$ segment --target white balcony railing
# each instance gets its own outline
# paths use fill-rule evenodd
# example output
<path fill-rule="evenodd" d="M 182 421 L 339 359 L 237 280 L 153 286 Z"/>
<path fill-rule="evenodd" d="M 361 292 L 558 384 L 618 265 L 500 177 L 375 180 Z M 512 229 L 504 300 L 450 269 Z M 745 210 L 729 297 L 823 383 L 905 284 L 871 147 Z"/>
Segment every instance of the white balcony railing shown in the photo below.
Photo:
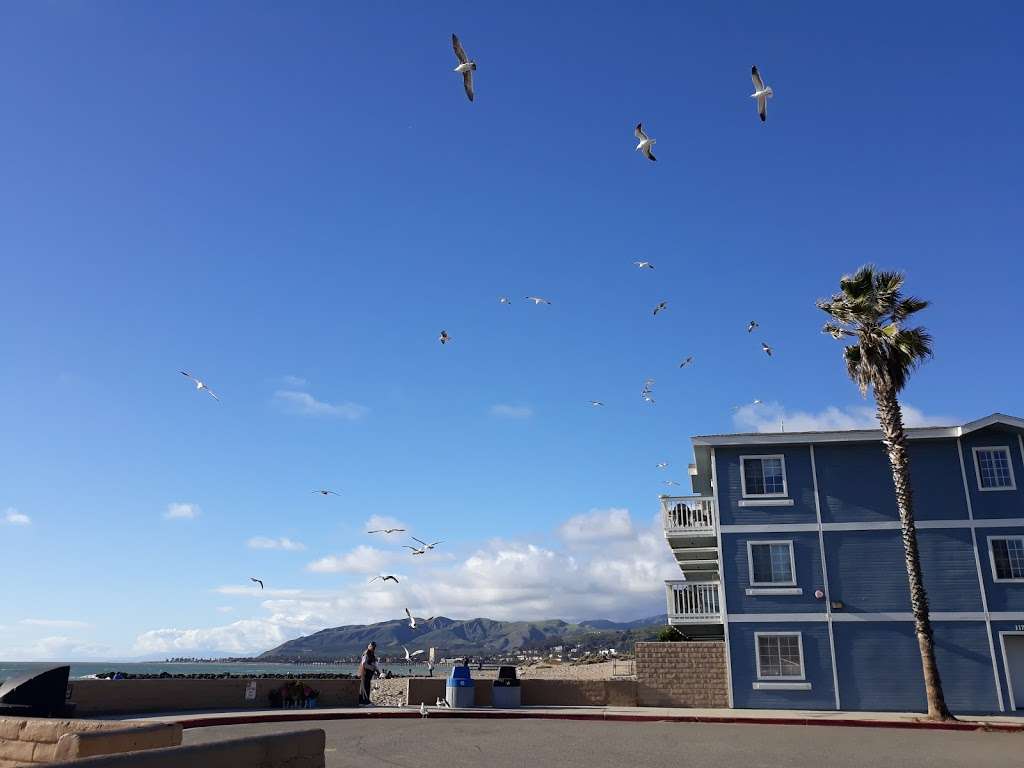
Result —
<path fill-rule="evenodd" d="M 670 624 L 693 623 L 713 623 L 722 621 L 721 616 L 718 583 L 693 583 L 670 581 L 666 583 L 668 602 L 668 616 Z"/>
<path fill-rule="evenodd" d="M 695 496 L 677 497 L 663 496 L 661 499 L 666 533 L 684 534 L 691 533 L 715 533 L 717 529 L 717 513 L 713 496 Z"/>

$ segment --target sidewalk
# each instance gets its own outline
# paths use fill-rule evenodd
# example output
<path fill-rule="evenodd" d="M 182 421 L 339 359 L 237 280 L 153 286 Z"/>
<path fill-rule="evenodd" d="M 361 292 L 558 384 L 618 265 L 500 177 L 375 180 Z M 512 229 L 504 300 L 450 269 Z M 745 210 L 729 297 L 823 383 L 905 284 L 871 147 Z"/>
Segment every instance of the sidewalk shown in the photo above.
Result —
<path fill-rule="evenodd" d="M 594 720 L 613 721 L 750 724 L 861 727 L 948 730 L 992 730 L 1024 733 L 1024 717 L 1004 716 L 963 716 L 958 722 L 942 723 L 924 720 L 922 715 L 913 713 L 774 710 L 623 707 L 527 707 L 505 710 L 484 707 L 468 709 L 441 709 L 430 707 L 428 716 L 438 718 L 488 718 Z M 172 722 L 178 722 L 185 728 L 195 728 L 268 722 L 293 722 L 365 718 L 369 719 L 418 718 L 420 713 L 417 707 L 364 707 L 358 708 L 284 710 L 243 710 L 216 712 L 181 712 L 123 719 Z"/>

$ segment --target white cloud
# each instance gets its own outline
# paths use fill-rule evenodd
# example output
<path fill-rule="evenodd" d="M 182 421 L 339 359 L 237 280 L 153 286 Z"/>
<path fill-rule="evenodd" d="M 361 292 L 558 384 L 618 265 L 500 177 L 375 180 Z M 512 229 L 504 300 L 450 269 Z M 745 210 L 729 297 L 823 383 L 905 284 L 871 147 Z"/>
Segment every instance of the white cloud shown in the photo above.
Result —
<path fill-rule="evenodd" d="M 277 538 L 271 538 L 258 536 L 251 538 L 247 541 L 247 547 L 255 549 L 278 549 L 290 551 L 300 551 L 306 548 L 304 544 L 285 537 Z"/>
<path fill-rule="evenodd" d="M 19 624 L 30 626 L 35 626 L 55 628 L 82 628 L 91 626 L 86 622 L 75 620 L 47 619 L 41 619 L 27 618 L 19 621 Z"/>
<path fill-rule="evenodd" d="M 558 530 L 559 536 L 568 543 L 579 543 L 601 541 L 612 539 L 628 539 L 635 536 L 629 511 L 621 508 L 610 508 L 606 510 L 592 510 L 588 513 L 570 517 Z"/>
<path fill-rule="evenodd" d="M 305 378 L 292 375 L 285 375 L 281 380 L 284 385 L 290 388 L 297 389 L 305 388 L 308 382 Z"/>
<path fill-rule="evenodd" d="M 169 519 L 194 519 L 200 514 L 201 510 L 197 504 L 176 502 L 168 505 L 166 512 L 164 514 L 164 518 Z"/>
<path fill-rule="evenodd" d="M 780 432 L 784 426 L 785 431 L 792 432 L 867 429 L 878 429 L 878 423 L 874 407 L 867 405 L 857 405 L 844 407 L 830 406 L 818 412 L 788 411 L 779 402 L 771 402 L 758 405 L 747 405 L 740 408 L 733 416 L 734 425 L 741 430 L 755 432 Z M 934 426 L 956 424 L 960 421 L 951 417 L 927 415 L 911 405 L 903 404 L 904 423 L 908 427 Z"/>
<path fill-rule="evenodd" d="M 142 653 L 216 649 L 236 653 L 261 652 L 294 637 L 338 625 L 371 623 L 401 617 L 407 605 L 418 616 L 443 615 L 455 618 L 535 619 L 560 618 L 571 620 L 602 618 L 626 620 L 665 612 L 664 580 L 680 577 L 656 516 L 646 525 L 635 525 L 626 509 L 607 509 L 576 516 L 557 527 L 563 545 L 558 547 L 523 541 L 493 540 L 452 561 L 403 558 L 403 569 L 415 572 L 412 578 L 399 571 L 400 584 L 365 583 L 364 575 L 378 570 L 379 562 L 372 562 L 379 552 L 367 546 L 322 562 L 324 572 L 350 571 L 360 576 L 340 589 L 319 591 L 255 589 L 222 586 L 217 592 L 261 596 L 266 616 L 207 629 L 163 629 L 141 634 L 135 648 Z M 587 532 L 588 522 L 601 526 L 604 538 L 600 547 Z"/>
<path fill-rule="evenodd" d="M 393 554 L 365 545 L 360 545 L 351 551 L 341 555 L 324 557 L 308 564 L 307 569 L 314 572 L 323 573 L 376 573 L 393 560 Z"/>
<path fill-rule="evenodd" d="M 31 519 L 28 515 L 18 512 L 18 510 L 12 507 L 10 507 L 5 510 L 3 519 L 5 523 L 12 525 L 25 526 L 31 524 Z"/>
<path fill-rule="evenodd" d="M 289 389 L 285 389 L 274 392 L 274 400 L 287 412 L 301 415 L 333 417 L 349 420 L 358 420 L 365 416 L 369 409 L 362 405 L 351 402 L 346 402 L 334 404 L 318 400 L 307 392 Z"/>
<path fill-rule="evenodd" d="M 230 613 L 235 610 L 233 606 L 219 606 L 215 609 L 221 613 Z"/>
<path fill-rule="evenodd" d="M 35 641 L 31 645 L 0 648 L 0 656 L 9 660 L 22 660 L 31 661 L 52 660 L 69 661 L 73 660 L 105 657 L 111 655 L 111 649 L 106 646 L 83 642 L 66 636 L 48 636 Z"/>
<path fill-rule="evenodd" d="M 490 407 L 490 412 L 492 416 L 510 419 L 527 419 L 532 417 L 534 412 L 530 406 L 525 405 L 496 404 Z"/>

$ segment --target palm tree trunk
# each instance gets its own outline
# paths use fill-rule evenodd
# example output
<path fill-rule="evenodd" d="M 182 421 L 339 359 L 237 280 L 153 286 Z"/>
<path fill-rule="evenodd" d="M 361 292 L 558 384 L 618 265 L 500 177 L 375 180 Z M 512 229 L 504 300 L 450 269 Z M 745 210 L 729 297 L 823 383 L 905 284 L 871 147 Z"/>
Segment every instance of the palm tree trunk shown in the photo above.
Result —
<path fill-rule="evenodd" d="M 900 518 L 906 565 L 910 590 L 911 604 L 922 661 L 929 719 L 954 720 L 946 705 L 936 660 L 926 592 L 923 583 L 913 511 L 913 504 L 909 462 L 901 408 L 894 391 L 875 389 L 877 412 L 890 462 Z"/>

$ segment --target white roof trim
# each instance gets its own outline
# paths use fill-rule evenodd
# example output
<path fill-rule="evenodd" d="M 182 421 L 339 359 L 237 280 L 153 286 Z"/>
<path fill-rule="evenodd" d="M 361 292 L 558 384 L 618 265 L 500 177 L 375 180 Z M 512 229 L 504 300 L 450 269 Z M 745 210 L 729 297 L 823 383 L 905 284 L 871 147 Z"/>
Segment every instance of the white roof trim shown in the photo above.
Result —
<path fill-rule="evenodd" d="M 881 430 L 846 430 L 840 431 L 766 433 L 746 433 L 694 436 L 691 439 L 693 446 L 770 445 L 842 442 L 870 442 L 881 441 L 883 437 Z M 1019 429 L 1024 430 L 1024 419 L 995 413 L 983 418 L 959 426 L 948 426 L 908 428 L 906 432 L 908 439 L 956 438 L 977 430 L 996 424 L 1000 424 Z"/>

